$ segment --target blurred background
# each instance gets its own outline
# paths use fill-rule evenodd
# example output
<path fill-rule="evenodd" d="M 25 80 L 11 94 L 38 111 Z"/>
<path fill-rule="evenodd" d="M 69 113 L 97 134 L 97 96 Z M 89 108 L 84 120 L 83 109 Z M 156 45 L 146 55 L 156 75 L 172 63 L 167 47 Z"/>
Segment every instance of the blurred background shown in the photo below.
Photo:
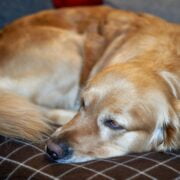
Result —
<path fill-rule="evenodd" d="M 179 23 L 180 21 L 180 0 L 103 0 L 51 0 L 0 0 L 0 28 L 1 28 L 15 19 L 16 19 L 25 15 L 31 14 L 39 11 L 45 9 L 55 8 L 67 6 L 84 5 L 101 4 L 101 3 L 112 6 L 116 8 L 117 8 L 136 11 L 147 12 L 157 15 L 166 19 L 170 21 Z"/>

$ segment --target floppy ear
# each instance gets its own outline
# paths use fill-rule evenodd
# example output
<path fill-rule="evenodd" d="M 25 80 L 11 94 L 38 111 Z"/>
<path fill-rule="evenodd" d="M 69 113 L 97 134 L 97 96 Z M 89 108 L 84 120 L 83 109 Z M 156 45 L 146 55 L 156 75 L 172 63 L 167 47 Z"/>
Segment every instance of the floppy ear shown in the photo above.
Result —
<path fill-rule="evenodd" d="M 156 127 L 153 133 L 152 140 L 151 138 L 151 142 L 154 146 L 154 149 L 161 151 L 163 151 L 177 149 L 180 147 L 180 100 L 176 100 L 174 104 L 170 107 L 169 108 L 168 112 L 164 112 L 160 119 L 159 119 Z"/>
<path fill-rule="evenodd" d="M 83 65 L 81 70 L 81 74 L 80 85 L 82 88 L 89 77 L 89 75 L 92 69 L 99 59 L 100 57 L 103 53 L 106 47 L 106 42 L 104 38 L 104 37 L 99 34 L 95 32 L 90 32 L 86 34 L 86 39 L 84 45 L 84 56 Z"/>
<path fill-rule="evenodd" d="M 177 113 L 180 119 L 180 100 L 176 100 L 174 104 L 175 110 Z"/>

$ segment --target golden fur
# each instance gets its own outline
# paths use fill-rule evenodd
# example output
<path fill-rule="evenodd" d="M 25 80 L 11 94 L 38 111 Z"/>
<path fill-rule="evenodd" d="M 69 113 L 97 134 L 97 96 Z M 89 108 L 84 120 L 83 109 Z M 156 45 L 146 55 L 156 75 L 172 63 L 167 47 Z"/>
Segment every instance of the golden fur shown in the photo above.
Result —
<path fill-rule="evenodd" d="M 140 152 L 154 150 L 178 149 L 180 145 L 180 40 L 180 26 L 145 13 L 136 13 L 118 10 L 107 7 L 98 7 L 70 8 L 46 11 L 22 18 L 5 27 L 0 35 L 0 134 L 35 141 L 42 139 L 45 134 L 50 135 L 54 130 L 50 124 L 66 124 L 61 128 L 57 129 L 52 136 L 52 141 L 58 143 L 63 140 L 68 142 L 74 151 L 73 156 L 65 162 L 76 162 L 121 155 L 131 152 Z M 123 128 L 119 131 L 111 129 L 103 124 L 108 118 Z M 74 118 L 69 122 L 75 113 L 70 111 L 66 112 L 59 109 L 76 111 L 81 98 L 83 102 L 83 106 Z"/>

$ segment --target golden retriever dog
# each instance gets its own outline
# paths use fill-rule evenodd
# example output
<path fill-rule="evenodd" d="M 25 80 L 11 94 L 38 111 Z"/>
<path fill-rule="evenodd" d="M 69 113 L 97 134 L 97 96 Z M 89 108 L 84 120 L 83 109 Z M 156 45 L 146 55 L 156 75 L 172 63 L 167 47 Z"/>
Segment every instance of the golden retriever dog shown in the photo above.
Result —
<path fill-rule="evenodd" d="M 99 6 L 95 7 L 83 7 L 44 11 L 39 13 L 22 18 L 4 28 L 0 34 L 0 134 L 6 136 L 20 138 L 32 141 L 40 141 L 52 133 L 46 144 L 46 150 L 50 157 L 56 161 L 61 163 L 81 162 L 101 158 L 118 156 L 133 152 L 158 151 L 174 150 L 180 148 L 180 26 L 145 13 L 136 13 L 118 10 L 108 7 Z M 55 130 L 53 125 L 60 126 Z"/>

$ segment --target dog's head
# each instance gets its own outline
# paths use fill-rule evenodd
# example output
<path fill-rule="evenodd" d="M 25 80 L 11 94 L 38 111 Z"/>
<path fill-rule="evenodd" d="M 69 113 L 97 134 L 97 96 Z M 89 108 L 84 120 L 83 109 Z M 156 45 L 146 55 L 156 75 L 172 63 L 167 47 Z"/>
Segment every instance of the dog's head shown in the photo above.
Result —
<path fill-rule="evenodd" d="M 148 151 L 153 149 L 158 150 L 165 150 L 176 146 L 176 139 L 175 135 L 179 129 L 179 125 L 177 111 L 178 103 L 174 100 L 170 90 L 166 87 L 166 82 L 159 76 L 141 68 L 127 65 L 113 66 L 104 70 L 88 82 L 82 93 L 81 107 L 79 113 L 67 124 L 55 132 L 47 144 L 49 153 L 59 162 L 81 162 L 99 158 L 104 158 L 122 155 L 132 152 L 141 152 Z"/>

